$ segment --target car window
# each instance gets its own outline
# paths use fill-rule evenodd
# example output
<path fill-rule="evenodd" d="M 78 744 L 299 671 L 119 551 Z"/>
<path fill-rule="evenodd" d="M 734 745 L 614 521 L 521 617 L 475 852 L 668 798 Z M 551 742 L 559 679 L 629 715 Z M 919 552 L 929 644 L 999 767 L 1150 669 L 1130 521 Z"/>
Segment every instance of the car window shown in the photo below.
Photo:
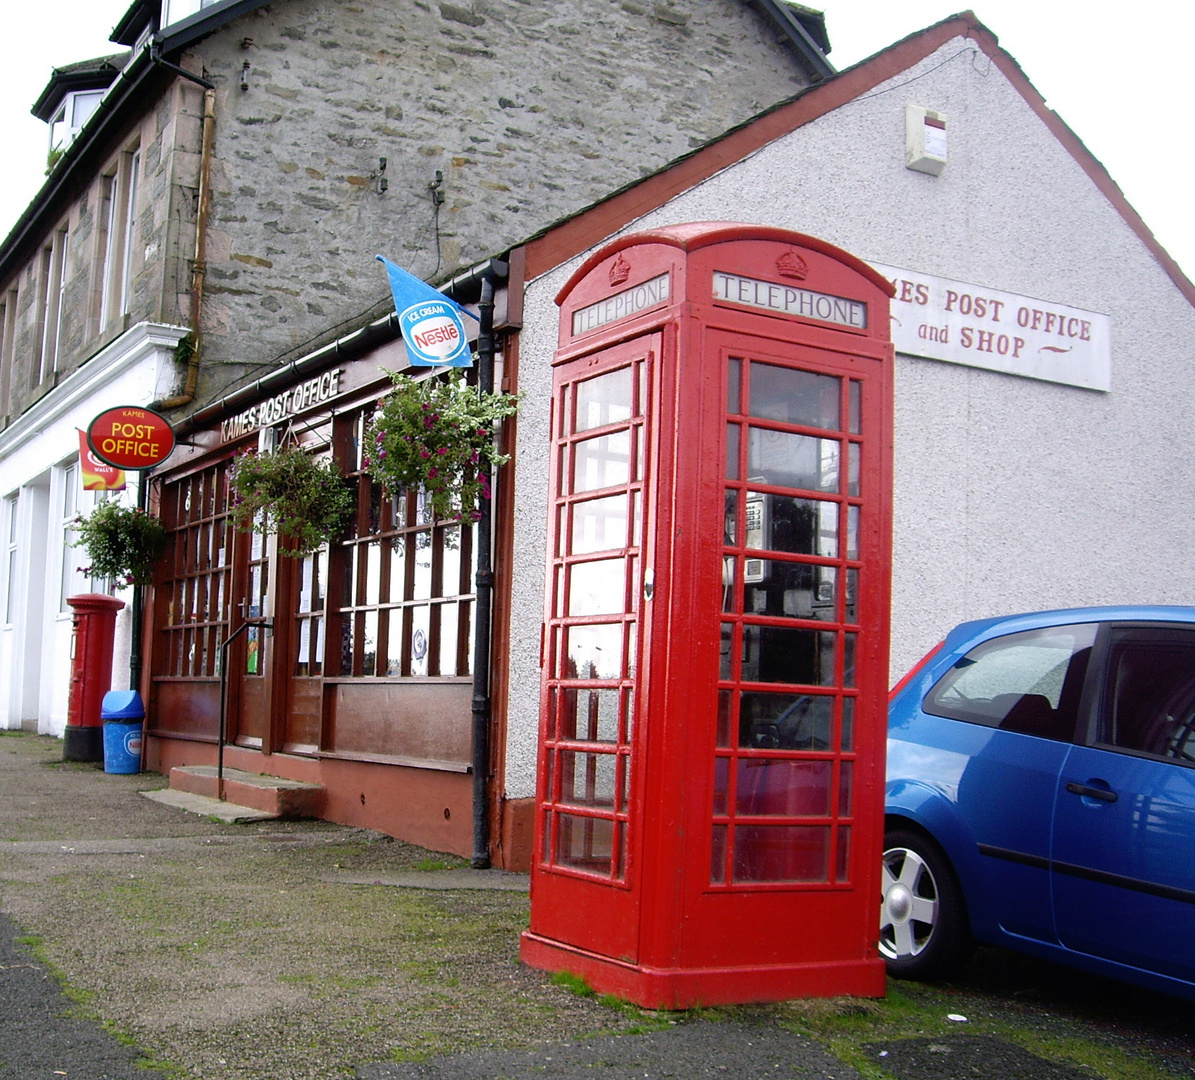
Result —
<path fill-rule="evenodd" d="M 957 661 L 928 694 L 922 706 L 926 713 L 1052 739 L 1067 740 L 1073 736 L 1079 696 L 1096 632 L 1096 624 L 1078 624 L 1007 635 L 981 643 Z"/>
<path fill-rule="evenodd" d="M 1100 741 L 1106 745 L 1188 763 L 1195 763 L 1195 632 L 1151 629 L 1120 629 L 1114 632 L 1109 651 L 1108 686 L 1101 722 Z"/>

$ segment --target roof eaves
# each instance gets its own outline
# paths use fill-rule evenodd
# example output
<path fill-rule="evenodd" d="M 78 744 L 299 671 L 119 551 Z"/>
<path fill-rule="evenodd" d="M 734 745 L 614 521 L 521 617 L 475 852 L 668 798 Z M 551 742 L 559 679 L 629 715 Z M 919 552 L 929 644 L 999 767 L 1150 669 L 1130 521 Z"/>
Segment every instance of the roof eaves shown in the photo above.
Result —
<path fill-rule="evenodd" d="M 166 74 L 151 64 L 148 49 L 136 54 L 118 76 L 79 135 L 70 145 L 56 164 L 42 187 L 0 245 L 0 281 L 4 281 L 25 262 L 25 244 L 39 235 L 51 213 L 58 213 L 60 200 L 93 164 L 91 159 L 96 151 L 126 123 L 133 110 L 146 109 L 145 91 L 157 77 L 165 81 Z"/>
<path fill-rule="evenodd" d="M 131 56 L 128 52 L 124 52 L 55 68 L 40 96 L 31 108 L 32 115 L 45 122 L 49 122 L 62 98 L 73 90 L 105 89 L 113 83 Z"/>
<path fill-rule="evenodd" d="M 135 0 L 113 29 L 110 38 L 114 42 L 132 47 L 136 44 L 140 36 L 146 28 L 153 25 L 159 14 L 160 8 L 160 0 Z"/>
<path fill-rule="evenodd" d="M 225 0 L 158 31 L 154 41 L 159 45 L 163 55 L 174 55 L 207 36 L 221 29 L 236 19 L 267 5 L 271 0 Z"/>
<path fill-rule="evenodd" d="M 756 7 L 773 22 L 796 51 L 799 62 L 811 79 L 816 82 L 829 78 L 835 74 L 835 69 L 826 58 L 825 53 L 794 9 L 782 0 L 745 0 L 749 5 Z"/>

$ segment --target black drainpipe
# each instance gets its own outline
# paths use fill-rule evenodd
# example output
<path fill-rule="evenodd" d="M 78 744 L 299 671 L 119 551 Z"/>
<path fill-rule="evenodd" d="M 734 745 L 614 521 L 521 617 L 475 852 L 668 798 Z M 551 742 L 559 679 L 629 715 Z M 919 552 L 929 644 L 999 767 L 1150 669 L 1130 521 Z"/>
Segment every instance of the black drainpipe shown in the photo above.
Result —
<path fill-rule="evenodd" d="M 475 582 L 476 596 L 472 710 L 473 848 L 471 866 L 476 869 L 490 868 L 488 783 L 490 742 L 490 640 L 493 581 L 491 562 L 492 498 L 480 501 L 476 540 L 477 562 Z M 478 387 L 481 394 L 492 393 L 494 380 L 494 339 L 493 335 L 494 279 L 489 273 L 481 280 L 481 294 L 478 307 L 480 319 L 478 342 Z"/>

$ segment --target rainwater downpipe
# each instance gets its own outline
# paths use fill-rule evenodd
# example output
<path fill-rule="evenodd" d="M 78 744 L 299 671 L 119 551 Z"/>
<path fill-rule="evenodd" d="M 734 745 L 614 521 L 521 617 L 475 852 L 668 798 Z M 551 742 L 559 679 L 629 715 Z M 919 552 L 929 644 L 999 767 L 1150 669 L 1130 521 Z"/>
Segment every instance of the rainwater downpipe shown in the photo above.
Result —
<path fill-rule="evenodd" d="M 163 65 L 205 86 L 203 102 L 201 158 L 197 204 L 195 250 L 192 268 L 189 321 L 191 330 L 191 352 L 188 358 L 183 390 L 180 394 L 153 402 L 149 407 L 155 411 L 169 411 L 189 404 L 195 399 L 203 343 L 201 323 L 202 306 L 206 269 L 206 244 L 210 211 L 210 180 L 215 114 L 215 89 L 212 84 L 174 65 L 158 60 Z"/>
<path fill-rule="evenodd" d="M 493 497 L 480 499 L 476 549 L 477 553 L 475 630 L 473 664 L 472 729 L 473 853 L 470 864 L 476 869 L 490 868 L 488 782 L 490 747 L 490 652 L 493 579 L 491 559 L 492 511 Z M 492 393 L 494 380 L 494 279 L 489 272 L 482 279 L 479 305 L 478 364 L 478 389 L 481 394 Z"/>

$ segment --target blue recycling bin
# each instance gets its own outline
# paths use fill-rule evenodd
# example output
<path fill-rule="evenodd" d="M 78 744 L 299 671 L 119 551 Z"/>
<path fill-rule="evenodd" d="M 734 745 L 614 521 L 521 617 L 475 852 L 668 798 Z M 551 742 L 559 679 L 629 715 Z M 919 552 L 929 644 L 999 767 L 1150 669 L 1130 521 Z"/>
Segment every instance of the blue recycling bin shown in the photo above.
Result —
<path fill-rule="evenodd" d="M 140 771 L 142 749 L 144 706 L 138 692 L 131 690 L 110 691 L 103 696 L 101 707 L 101 717 L 103 724 L 104 772 L 109 774 L 132 774 Z"/>

